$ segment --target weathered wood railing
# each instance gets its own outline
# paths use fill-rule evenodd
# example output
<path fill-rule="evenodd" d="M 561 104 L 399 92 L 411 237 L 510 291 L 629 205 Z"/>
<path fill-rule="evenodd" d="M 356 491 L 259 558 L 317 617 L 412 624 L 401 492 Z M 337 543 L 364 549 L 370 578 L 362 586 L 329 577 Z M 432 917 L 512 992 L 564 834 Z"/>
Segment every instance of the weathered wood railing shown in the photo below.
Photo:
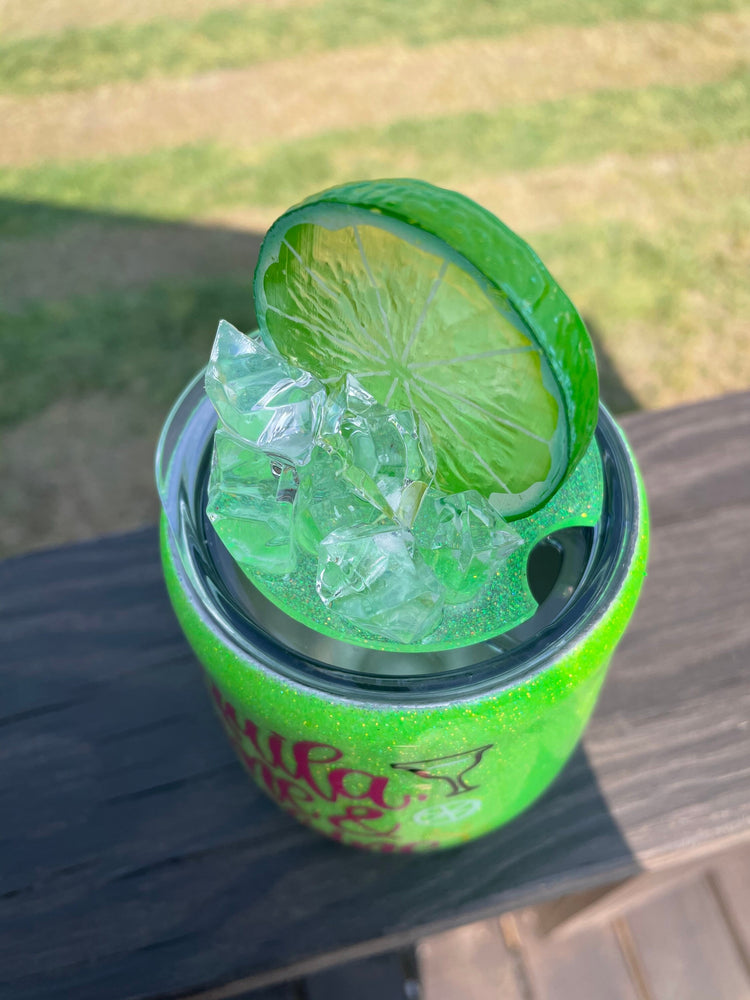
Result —
<path fill-rule="evenodd" d="M 644 471 L 652 512 L 653 545 L 649 576 L 635 619 L 616 656 L 603 696 L 582 746 L 553 788 L 529 812 L 500 831 L 460 850 L 424 857 L 369 856 L 330 844 L 287 818 L 247 781 L 210 710 L 198 669 L 169 608 L 161 577 L 154 529 L 11 560 L 0 565 L 0 998 L 95 1000 L 200 995 L 217 1000 L 353 958 L 394 949 L 433 930 L 684 861 L 750 835 L 750 396 L 749 392 L 671 411 L 635 414 L 623 421 Z"/>

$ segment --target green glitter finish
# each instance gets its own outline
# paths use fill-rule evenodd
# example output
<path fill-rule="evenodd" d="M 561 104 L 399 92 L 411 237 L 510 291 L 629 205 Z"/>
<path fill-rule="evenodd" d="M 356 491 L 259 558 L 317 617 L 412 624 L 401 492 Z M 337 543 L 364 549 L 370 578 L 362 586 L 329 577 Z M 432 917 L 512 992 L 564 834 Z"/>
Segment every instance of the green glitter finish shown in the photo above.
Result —
<path fill-rule="evenodd" d="M 191 600 L 182 569 L 174 560 L 166 519 L 162 517 L 162 556 L 169 593 L 180 623 L 203 666 L 225 728 L 246 767 L 266 793 L 298 820 L 343 843 L 381 852 L 411 852 L 453 846 L 479 836 L 510 820 L 541 794 L 569 758 L 594 707 L 612 653 L 631 616 L 645 575 L 648 544 L 648 521 L 643 484 L 638 474 L 639 518 L 623 584 L 606 607 L 596 608 L 561 652 L 524 679 L 502 683 L 490 691 L 443 700 L 437 695 L 428 703 L 381 703 L 367 693 L 347 699 L 290 680 L 239 650 Z"/>
<path fill-rule="evenodd" d="M 405 652 L 424 652 L 455 648 L 488 639 L 516 627 L 533 615 L 538 607 L 529 589 L 526 570 L 529 554 L 538 541 L 550 534 L 568 527 L 594 525 L 601 515 L 603 496 L 602 467 L 598 444 L 594 439 L 577 467 L 545 508 L 513 522 L 512 527 L 524 540 L 523 546 L 510 554 L 489 583 L 470 601 L 445 608 L 440 625 L 420 642 L 410 643 L 389 642 L 362 629 L 322 603 L 315 589 L 317 561 L 306 554 L 301 557 L 295 572 L 285 577 L 256 571 L 246 563 L 241 567 L 249 579 L 264 595 L 288 615 L 317 631 L 348 643 L 386 651 Z"/>

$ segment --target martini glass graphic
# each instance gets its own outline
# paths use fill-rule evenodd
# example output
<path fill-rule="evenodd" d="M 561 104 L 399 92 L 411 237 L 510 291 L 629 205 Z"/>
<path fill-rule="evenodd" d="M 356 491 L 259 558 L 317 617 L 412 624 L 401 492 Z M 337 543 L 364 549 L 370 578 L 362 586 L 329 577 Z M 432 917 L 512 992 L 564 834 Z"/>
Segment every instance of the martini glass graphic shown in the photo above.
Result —
<path fill-rule="evenodd" d="M 445 797 L 453 796 L 476 790 L 480 786 L 469 784 L 465 779 L 465 775 L 476 767 L 480 762 L 485 752 L 492 748 L 492 744 L 488 744 L 478 748 L 450 755 L 416 761 L 392 764 L 391 767 L 398 770 L 406 770 L 421 778 L 446 781 L 450 788 Z"/>

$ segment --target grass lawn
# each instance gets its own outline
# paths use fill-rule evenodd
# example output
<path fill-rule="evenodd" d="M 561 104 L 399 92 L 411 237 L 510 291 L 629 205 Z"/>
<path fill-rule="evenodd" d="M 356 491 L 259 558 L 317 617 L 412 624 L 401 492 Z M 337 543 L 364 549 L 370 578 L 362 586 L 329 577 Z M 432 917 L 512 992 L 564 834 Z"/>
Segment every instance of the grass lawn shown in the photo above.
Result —
<path fill-rule="evenodd" d="M 458 37 L 485 39 L 548 25 L 584 26 L 615 20 L 655 19 L 684 22 L 707 12 L 743 10 L 742 0 L 578 0 L 574 5 L 557 0 L 527 0 L 522 4 L 484 0 L 426 0 L 417 4 L 401 4 L 388 0 L 327 0 L 321 3 L 277 9 L 251 5 L 211 10 L 193 19 L 159 19 L 135 25 L 119 23 L 89 28 L 72 28 L 58 33 L 16 40 L 0 46 L 0 92 L 27 94 L 84 89 L 119 80 L 138 80 L 162 76 L 188 76 L 210 70 L 230 68 L 359 45 L 402 42 L 415 47 Z"/>
<path fill-rule="evenodd" d="M 5 40 L 0 46 L 0 105 L 34 115 L 74 92 L 77 114 L 94 123 L 109 89 L 136 80 L 140 89 L 170 78 L 188 86 L 206 72 L 231 91 L 232 69 L 266 64 L 304 60 L 312 53 L 349 52 L 355 68 L 360 47 L 400 45 L 407 79 L 411 59 L 435 44 L 481 45 L 494 38 L 509 38 L 508 58 L 560 29 L 572 47 L 579 32 L 594 30 L 597 83 L 583 92 L 538 93 L 471 111 L 455 111 L 449 86 L 431 113 L 386 114 L 380 124 L 346 128 L 326 127 L 326 106 L 315 108 L 315 127 L 295 136 L 289 122 L 265 139 L 164 141 L 137 153 L 48 159 L 24 147 L 23 166 L 0 167 L 0 473 L 16 486 L 1 503 L 0 554 L 129 527 L 155 516 L 149 456 L 163 415 L 187 378 L 204 362 L 220 316 L 246 328 L 254 322 L 249 282 L 257 240 L 276 214 L 313 190 L 354 177 L 419 176 L 473 195 L 530 240 L 589 321 L 605 362 L 604 392 L 631 405 L 662 406 L 750 386 L 749 270 L 750 76 L 746 45 L 750 7 L 738 0 L 586 0 L 579 4 L 538 0 L 522 5 L 475 0 L 459 6 L 440 0 L 417 5 L 326 0 L 298 4 L 215 7 L 191 16 L 130 23 L 111 2 L 112 21 Z M 694 26 L 696 76 L 682 81 L 669 52 L 644 67 L 644 81 L 609 86 L 606 44 L 596 56 L 595 39 L 669 37 L 664 25 Z M 161 109 L 145 107 L 127 127 L 156 129 Z M 261 92 L 237 98 L 263 102 L 274 96 Z"/>

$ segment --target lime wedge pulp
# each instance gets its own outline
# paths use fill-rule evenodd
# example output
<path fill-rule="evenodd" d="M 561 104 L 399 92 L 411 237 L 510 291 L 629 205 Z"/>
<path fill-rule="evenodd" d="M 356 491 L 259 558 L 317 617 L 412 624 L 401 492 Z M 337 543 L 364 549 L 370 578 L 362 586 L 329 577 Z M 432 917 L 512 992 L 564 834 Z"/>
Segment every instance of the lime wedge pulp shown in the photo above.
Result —
<path fill-rule="evenodd" d="M 330 385 L 350 373 L 384 406 L 417 411 L 430 429 L 437 457 L 436 485 L 449 494 L 473 488 L 489 497 L 505 518 L 516 519 L 540 507 L 553 495 L 583 455 L 597 425 L 598 387 L 593 350 L 581 318 L 530 247 L 487 211 L 461 195 L 408 179 L 347 184 L 312 197 L 278 218 L 262 244 L 254 281 L 257 321 L 286 359 Z"/>

